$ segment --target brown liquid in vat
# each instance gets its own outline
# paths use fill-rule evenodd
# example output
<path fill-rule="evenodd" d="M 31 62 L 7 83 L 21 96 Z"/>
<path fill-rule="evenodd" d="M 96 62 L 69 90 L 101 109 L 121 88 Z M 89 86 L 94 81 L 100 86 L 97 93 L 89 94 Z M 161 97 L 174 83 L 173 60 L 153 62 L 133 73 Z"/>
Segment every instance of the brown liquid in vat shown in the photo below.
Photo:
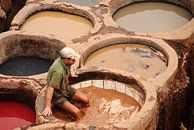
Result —
<path fill-rule="evenodd" d="M 35 33 L 45 34 L 54 35 L 61 39 L 65 39 L 63 40 L 77 38 L 88 33 L 92 28 L 93 27 L 92 23 L 88 20 L 80 16 L 70 14 L 66 13 L 51 11 L 42 11 L 40 12 L 35 14 L 29 17 L 21 27 L 22 30 L 25 31 Z"/>
<path fill-rule="evenodd" d="M 171 30 L 182 26 L 188 22 L 192 19 L 192 14 L 184 8 L 171 4 L 159 2 L 144 2 L 140 3 L 135 3 L 122 8 L 117 11 L 113 17 L 114 20 L 122 27 L 130 31 L 143 32 L 162 32 Z"/>
<path fill-rule="evenodd" d="M 163 54 L 144 45 L 132 44 L 119 44 L 115 45 L 112 45 L 98 50 L 93 53 L 86 59 L 85 64 L 86 66 L 91 67 L 93 66 L 110 68 L 131 72 L 138 74 L 145 78 L 154 77 L 160 74 L 166 70 L 166 58 Z"/>
<path fill-rule="evenodd" d="M 98 126 L 111 125 L 130 118 L 130 117 L 133 112 L 137 112 L 141 107 L 140 104 L 131 97 L 126 95 L 126 94 L 121 93 L 114 90 L 107 90 L 91 86 L 89 87 L 79 89 L 84 93 L 87 94 L 90 100 L 89 106 L 85 107 L 78 105 L 82 112 L 83 112 L 84 110 L 85 114 L 81 120 L 77 121 L 77 122 L 85 124 L 94 126 Z M 71 121 L 64 115 L 67 115 L 67 113 L 61 114 L 60 112 L 56 112 L 55 110 L 54 114 L 56 117 L 64 120 L 64 122 L 69 121 Z"/>

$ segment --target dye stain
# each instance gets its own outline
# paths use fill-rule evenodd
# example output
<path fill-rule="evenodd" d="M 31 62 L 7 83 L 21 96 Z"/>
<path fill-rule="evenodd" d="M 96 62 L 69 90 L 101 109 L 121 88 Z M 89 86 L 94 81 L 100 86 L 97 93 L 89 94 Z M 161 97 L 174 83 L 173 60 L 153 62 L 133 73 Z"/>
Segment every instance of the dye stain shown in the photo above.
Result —
<path fill-rule="evenodd" d="M 51 11 L 41 11 L 29 17 L 21 27 L 22 30 L 27 32 L 36 33 L 45 34 L 53 36 L 53 35 L 60 39 L 66 40 L 69 39 L 78 38 L 88 33 L 93 27 L 92 23 L 87 19 L 80 16 L 66 13 Z"/>
<path fill-rule="evenodd" d="M 21 103 L 15 102 L 2 102 L 1 100 L 0 105 L 0 129 L 3 130 L 13 130 L 15 128 L 20 127 L 24 127 L 32 124 L 35 123 L 35 112 L 29 107 L 28 106 Z"/>
<path fill-rule="evenodd" d="M 82 119 L 78 120 L 77 122 L 88 125 L 93 126 L 101 127 L 107 125 L 111 126 L 116 123 L 118 123 L 125 120 L 130 118 L 132 114 L 138 112 L 141 107 L 139 103 L 131 97 L 123 93 L 118 92 L 114 90 L 98 88 L 93 86 L 89 86 L 91 87 L 82 88 L 78 90 L 86 94 L 89 98 L 90 102 L 88 106 L 85 106 L 82 104 L 72 102 L 82 111 L 80 112 L 85 113 Z M 58 111 L 54 111 L 54 115 L 58 118 L 62 119 L 65 122 L 69 122 L 71 121 L 67 115 L 69 114 L 65 113 L 62 114 L 62 113 Z"/>
<path fill-rule="evenodd" d="M 47 72 L 53 61 L 52 60 L 44 59 L 36 57 L 15 57 L 17 58 L 13 58 L 9 59 L 1 65 L 0 66 L 0 73 L 6 75 L 21 76 L 25 76 L 38 74 L 42 73 Z"/>
<path fill-rule="evenodd" d="M 59 1 L 72 3 L 75 4 L 83 6 L 87 6 L 91 7 L 100 3 L 102 0 L 59 0 Z"/>
<path fill-rule="evenodd" d="M 113 15 L 113 19 L 122 27 L 130 31 L 143 32 L 163 32 L 171 30 L 182 26 L 188 22 L 192 19 L 192 14 L 187 10 L 183 8 L 182 7 L 167 3 L 157 2 L 142 2 L 140 3 L 134 3 L 120 9 Z"/>
<path fill-rule="evenodd" d="M 112 45 L 98 50 L 91 54 L 86 60 L 84 64 L 89 67 L 95 67 L 93 66 L 100 67 L 111 68 L 124 71 L 135 73 L 140 75 L 145 78 L 154 77 L 160 74 L 165 71 L 167 66 L 167 62 L 166 58 L 162 53 L 147 46 L 138 44 L 115 44 L 117 45 Z"/>

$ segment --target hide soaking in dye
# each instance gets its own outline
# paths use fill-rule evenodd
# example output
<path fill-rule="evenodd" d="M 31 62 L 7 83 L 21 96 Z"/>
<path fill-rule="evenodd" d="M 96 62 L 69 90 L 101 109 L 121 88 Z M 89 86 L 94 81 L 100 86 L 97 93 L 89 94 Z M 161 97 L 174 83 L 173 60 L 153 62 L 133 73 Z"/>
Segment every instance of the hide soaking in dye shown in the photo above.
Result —
<path fill-rule="evenodd" d="M 84 93 L 89 97 L 90 101 L 89 105 L 83 107 L 83 104 L 77 103 L 73 103 L 82 111 L 80 112 L 85 113 L 81 119 L 76 122 L 78 122 L 84 124 L 98 127 L 107 126 L 107 125 L 111 126 L 115 123 L 120 123 L 118 122 L 123 121 L 130 118 L 132 114 L 137 113 L 141 107 L 141 105 L 135 100 L 131 97 L 123 93 L 121 93 L 117 91 L 109 89 L 104 89 L 92 86 L 88 87 L 87 87 L 79 89 L 80 91 Z M 65 114 L 55 111 L 54 114 L 56 117 L 61 119 L 65 122 L 71 121 L 68 117 L 67 112 L 62 112 Z"/>

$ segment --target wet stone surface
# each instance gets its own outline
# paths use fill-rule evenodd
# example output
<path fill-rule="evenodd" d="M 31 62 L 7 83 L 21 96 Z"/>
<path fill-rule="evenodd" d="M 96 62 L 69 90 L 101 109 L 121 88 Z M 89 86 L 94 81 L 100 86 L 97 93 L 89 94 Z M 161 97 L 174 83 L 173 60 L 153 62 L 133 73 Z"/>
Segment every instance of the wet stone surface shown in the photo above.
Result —
<path fill-rule="evenodd" d="M 42 73 L 47 72 L 53 61 L 51 60 L 45 59 L 34 57 L 15 57 L 17 58 L 12 58 L 8 60 L 1 65 L 0 66 L 0 72 L 1 74 L 17 76 L 25 76 L 38 74 Z"/>
<path fill-rule="evenodd" d="M 111 126 L 115 123 L 120 123 L 118 122 L 123 121 L 130 118 L 132 114 L 137 112 L 141 108 L 139 103 L 132 98 L 126 95 L 127 94 L 120 93 L 114 90 L 108 90 L 91 86 L 89 87 L 83 88 L 79 89 L 79 90 L 87 95 L 88 95 L 90 101 L 89 105 L 85 105 L 77 102 L 73 102 L 81 111 L 83 115 L 82 119 L 81 119 L 77 121 L 76 122 L 91 126 L 99 127 L 106 126 Z M 61 111 L 63 110 L 56 109 L 54 113 L 54 114 L 57 118 L 61 119 L 65 122 L 69 122 L 75 120 L 72 116 L 72 115 L 66 112 Z"/>
<path fill-rule="evenodd" d="M 91 7 L 100 3 L 102 0 L 59 0 L 57 1 L 67 2 L 79 5 L 83 6 L 87 6 Z"/>
<path fill-rule="evenodd" d="M 189 22 L 192 18 L 192 14 L 188 11 L 182 7 L 171 4 L 159 2 L 144 2 L 140 3 L 135 3 L 127 6 L 120 9 L 113 15 L 113 19 L 122 27 L 130 31 L 143 32 L 162 32 L 169 31 L 176 28 L 180 27 Z"/>
<path fill-rule="evenodd" d="M 162 53 L 147 46 L 138 44 L 118 44 L 116 45 L 112 45 L 98 50 L 93 53 L 86 59 L 85 64 L 87 66 L 91 67 L 93 66 L 110 68 L 136 73 L 140 75 L 145 78 L 154 77 L 160 74 L 166 70 L 167 64 L 167 59 Z"/>

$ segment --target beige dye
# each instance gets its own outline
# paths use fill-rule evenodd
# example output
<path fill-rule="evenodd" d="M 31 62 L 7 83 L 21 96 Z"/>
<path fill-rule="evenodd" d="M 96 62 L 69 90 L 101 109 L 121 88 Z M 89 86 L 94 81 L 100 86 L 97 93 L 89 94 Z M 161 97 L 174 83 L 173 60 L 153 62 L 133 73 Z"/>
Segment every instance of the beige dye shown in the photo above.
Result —
<path fill-rule="evenodd" d="M 77 122 L 89 125 L 96 126 L 100 127 L 101 126 L 113 125 L 114 123 L 118 123 L 121 121 L 123 121 L 130 118 L 132 113 L 136 110 L 138 111 L 141 107 L 139 103 L 131 97 L 123 93 L 118 92 L 114 90 L 108 90 L 91 86 L 89 87 L 78 89 L 82 92 L 86 94 L 89 98 L 90 102 L 88 107 L 81 107 L 78 105 L 82 112 L 84 111 L 85 114 L 81 120 L 77 121 Z M 126 110 L 119 113 L 110 114 L 103 109 L 102 105 L 104 102 L 105 101 L 109 102 L 115 100 L 115 99 L 120 100 L 122 106 L 125 107 L 130 108 L 134 108 L 132 109 Z M 61 112 L 56 112 L 55 110 L 54 114 L 56 117 L 61 119 L 65 122 L 69 121 L 71 120 L 66 117 L 67 113 L 62 114 Z"/>
<path fill-rule="evenodd" d="M 90 67 L 94 66 L 101 67 L 111 68 L 120 70 L 134 73 L 138 74 L 145 78 L 154 77 L 160 74 L 166 70 L 166 57 L 160 52 L 152 49 L 144 45 L 132 44 L 118 44 L 116 45 L 112 45 L 98 50 L 93 53 L 86 59 L 85 64 L 86 66 Z"/>
<path fill-rule="evenodd" d="M 116 22 L 122 27 L 130 31 L 143 32 L 163 32 L 171 30 L 182 26 L 188 22 L 192 19 L 192 14 L 184 8 L 171 4 L 159 2 L 144 2 L 140 3 L 135 3 L 122 8 L 117 11 L 113 17 Z"/>
<path fill-rule="evenodd" d="M 53 35 L 57 37 L 58 38 L 66 40 L 67 39 L 79 38 L 81 36 L 86 34 L 91 30 L 93 26 L 91 22 L 87 19 L 80 16 L 70 14 L 66 13 L 51 11 L 41 11 L 29 17 L 21 27 L 22 30 L 27 32 L 44 34 Z"/>

